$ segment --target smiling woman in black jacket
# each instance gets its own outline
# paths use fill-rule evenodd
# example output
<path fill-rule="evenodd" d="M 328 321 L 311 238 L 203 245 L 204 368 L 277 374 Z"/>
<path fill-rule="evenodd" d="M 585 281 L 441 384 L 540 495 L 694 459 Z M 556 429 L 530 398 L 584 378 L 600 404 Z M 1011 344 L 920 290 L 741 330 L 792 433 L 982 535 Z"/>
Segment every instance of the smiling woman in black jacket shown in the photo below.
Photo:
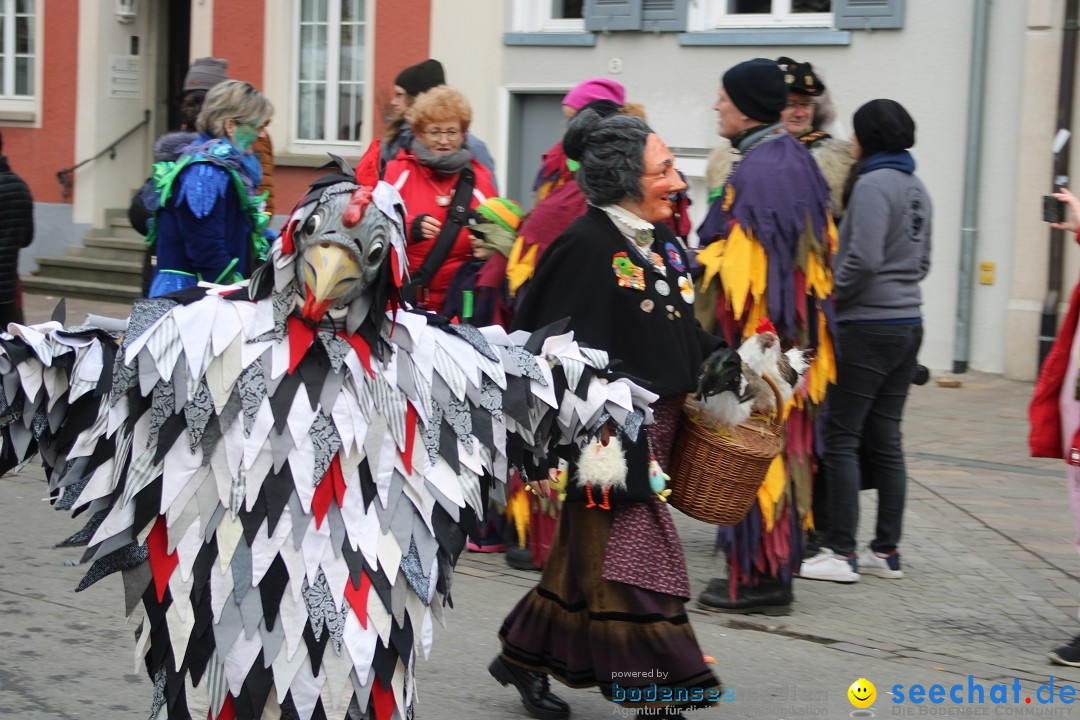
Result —
<path fill-rule="evenodd" d="M 666 468 L 683 399 L 695 386 L 704 359 L 722 343 L 702 330 L 693 315 L 693 290 L 685 254 L 664 221 L 672 215 L 670 196 L 685 187 L 669 149 L 639 118 L 622 115 L 605 117 L 587 109 L 574 118 L 563 141 L 567 156 L 581 163 L 576 179 L 591 207 L 553 242 L 538 265 L 530 292 L 515 319 L 515 327 L 536 330 L 562 319 L 582 344 L 606 350 L 619 361 L 618 370 L 661 397 L 653 403 L 655 423 L 635 437 L 619 437 L 625 480 L 598 490 L 583 466 L 596 447 L 569 454 L 571 483 L 540 583 L 522 599 L 505 620 L 500 631 L 501 652 L 488 669 L 502 685 L 513 683 L 530 715 L 551 720 L 570 716 L 569 705 L 549 691 L 548 675 L 573 688 L 598 686 L 604 697 L 625 707 L 648 707 L 658 717 L 681 718 L 681 709 L 710 705 L 721 697 L 721 684 L 704 661 L 684 607 L 690 591 L 681 545 L 668 509 L 653 493 L 648 474 Z M 548 481 L 533 479 L 529 486 L 542 497 L 549 492 Z"/>
<path fill-rule="evenodd" d="M 6 329 L 9 322 L 23 322 L 21 302 L 18 292 L 18 251 L 30 245 L 34 234 L 32 197 L 28 186 L 10 167 L 7 158 L 3 153 L 3 138 L 0 134 L 0 330 Z"/>

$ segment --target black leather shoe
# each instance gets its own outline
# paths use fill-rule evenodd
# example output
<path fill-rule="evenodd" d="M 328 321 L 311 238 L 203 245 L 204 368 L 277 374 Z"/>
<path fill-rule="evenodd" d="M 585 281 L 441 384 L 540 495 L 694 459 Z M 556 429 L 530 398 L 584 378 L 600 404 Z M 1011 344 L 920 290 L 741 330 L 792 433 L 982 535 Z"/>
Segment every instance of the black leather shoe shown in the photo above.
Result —
<path fill-rule="evenodd" d="M 739 586 L 734 602 L 730 599 L 728 579 L 714 578 L 699 598 L 699 607 L 720 612 L 749 614 L 785 615 L 790 613 L 793 596 L 790 583 L 770 578 L 762 580 L 757 587 L 747 586 Z"/>
<path fill-rule="evenodd" d="M 559 720 L 570 716 L 570 705 L 550 692 L 549 676 L 527 670 L 497 656 L 489 665 L 488 669 L 491 675 L 502 685 L 513 684 L 519 691 L 523 705 L 529 714 L 542 720 Z"/>
<path fill-rule="evenodd" d="M 523 570 L 539 570 L 533 563 L 531 553 L 528 548 L 513 545 L 507 549 L 505 557 L 507 564 L 514 569 Z"/>

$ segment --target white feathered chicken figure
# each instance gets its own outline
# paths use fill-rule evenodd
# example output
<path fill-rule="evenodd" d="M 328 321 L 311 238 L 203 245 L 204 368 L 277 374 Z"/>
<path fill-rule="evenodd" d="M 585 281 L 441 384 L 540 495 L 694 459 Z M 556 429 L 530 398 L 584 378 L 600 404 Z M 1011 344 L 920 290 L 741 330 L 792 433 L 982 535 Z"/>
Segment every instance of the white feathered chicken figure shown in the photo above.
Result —
<path fill-rule="evenodd" d="M 101 329 L 11 325 L 12 335 L 0 335 L 0 470 L 40 452 L 57 507 L 85 513 L 90 522 L 66 544 L 88 546 L 85 559 L 93 563 L 79 589 L 121 570 L 129 614 L 142 618 L 137 649 L 156 685 L 150 718 L 188 718 L 185 681 L 207 694 L 211 720 L 290 718 L 402 720 L 413 715 L 415 651 L 430 652 L 433 626 L 449 601 L 453 567 L 475 520 L 511 470 L 541 462 L 550 442 L 581 442 L 609 421 L 632 438 L 649 418 L 651 395 L 625 380 L 603 377 L 609 358 L 550 330 L 530 336 L 449 324 L 437 316 L 401 308 L 396 297 L 406 275 L 402 202 L 394 188 L 376 179 L 378 148 L 373 145 L 356 176 L 337 158 L 340 172 L 313 184 L 249 286 L 208 292 L 202 288 L 136 303 L 121 343 Z"/>
<path fill-rule="evenodd" d="M 745 366 L 755 373 L 758 379 L 762 376 L 767 376 L 776 382 L 780 390 L 782 403 L 786 405 L 790 400 L 800 380 L 810 365 L 803 351 L 793 347 L 785 352 L 781 350 L 779 337 L 775 327 L 768 318 L 763 317 L 759 322 L 754 334 L 740 345 L 738 352 Z M 768 414 L 774 411 L 776 404 L 775 395 L 766 383 L 751 379 L 749 389 L 752 393 L 751 404 L 753 411 Z"/>
<path fill-rule="evenodd" d="M 737 351 L 741 368 L 741 375 L 737 387 L 733 381 L 718 392 L 699 388 L 698 399 L 708 413 L 728 426 L 739 425 L 755 413 L 772 415 L 776 406 L 776 395 L 762 376 L 767 376 L 777 384 L 783 404 L 787 404 L 810 364 L 804 352 L 794 347 L 782 353 L 775 326 L 766 318 L 762 318 L 754 335 L 744 341 Z"/>

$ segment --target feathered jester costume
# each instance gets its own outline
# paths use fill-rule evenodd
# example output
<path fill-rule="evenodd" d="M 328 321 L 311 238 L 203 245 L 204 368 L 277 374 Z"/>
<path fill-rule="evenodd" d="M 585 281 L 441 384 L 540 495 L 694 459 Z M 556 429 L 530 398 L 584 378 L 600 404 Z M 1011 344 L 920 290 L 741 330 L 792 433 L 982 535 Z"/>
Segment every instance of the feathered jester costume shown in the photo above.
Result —
<path fill-rule="evenodd" d="M 207 692 L 211 719 L 259 718 L 280 706 L 283 718 L 367 718 L 400 720 L 413 714 L 415 651 L 430 652 L 433 626 L 449 602 L 453 566 L 491 487 L 499 494 L 508 471 L 541 460 L 550 442 L 574 442 L 610 420 L 632 435 L 647 420 L 650 395 L 625 380 L 603 379 L 607 354 L 542 334 L 508 337 L 501 329 L 449 325 L 437 316 L 398 308 L 397 293 L 405 277 L 404 210 L 395 189 L 377 180 L 377 146 L 372 146 L 355 179 L 348 167 L 314 184 L 248 288 L 188 289 L 185 294 L 137 302 L 121 343 L 99 328 L 13 325 L 0 339 L 2 470 L 40 452 L 57 507 L 85 513 L 91 521 L 67 543 L 88 546 L 85 559 L 94 562 L 79 589 L 117 571 L 123 572 L 129 613 L 143 613 L 137 648 L 156 684 L 151 718 L 187 718 L 185 679 Z"/>
<path fill-rule="evenodd" d="M 829 207 L 829 188 L 809 153 L 777 124 L 742 139 L 737 148 L 743 156 L 721 189 L 698 233 L 705 248 L 696 257 L 704 268 L 696 310 L 703 326 L 716 328 L 732 347 L 754 334 L 764 319 L 772 321 L 784 349 L 793 346 L 814 352 L 814 361 L 787 411 L 785 451 L 775 459 L 748 517 L 732 528 L 722 528 L 718 538 L 730 561 L 729 578 L 741 585 L 757 585 L 762 576 L 788 581 L 801 560 L 801 538 L 811 499 L 815 419 L 829 383 L 835 380 L 835 362 L 831 334 L 834 318 L 831 260 L 838 239 Z M 737 583 L 731 582 L 728 591 L 734 601 Z"/>

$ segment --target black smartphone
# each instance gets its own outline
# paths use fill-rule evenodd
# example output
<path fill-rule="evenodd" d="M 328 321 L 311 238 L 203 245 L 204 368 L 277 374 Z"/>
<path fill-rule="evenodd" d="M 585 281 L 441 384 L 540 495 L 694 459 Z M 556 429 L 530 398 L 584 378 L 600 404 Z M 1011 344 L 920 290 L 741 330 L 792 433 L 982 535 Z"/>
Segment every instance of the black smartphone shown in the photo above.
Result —
<path fill-rule="evenodd" d="M 1065 203 L 1051 196 L 1043 196 L 1043 221 L 1051 223 L 1061 223 L 1065 221 Z"/>

